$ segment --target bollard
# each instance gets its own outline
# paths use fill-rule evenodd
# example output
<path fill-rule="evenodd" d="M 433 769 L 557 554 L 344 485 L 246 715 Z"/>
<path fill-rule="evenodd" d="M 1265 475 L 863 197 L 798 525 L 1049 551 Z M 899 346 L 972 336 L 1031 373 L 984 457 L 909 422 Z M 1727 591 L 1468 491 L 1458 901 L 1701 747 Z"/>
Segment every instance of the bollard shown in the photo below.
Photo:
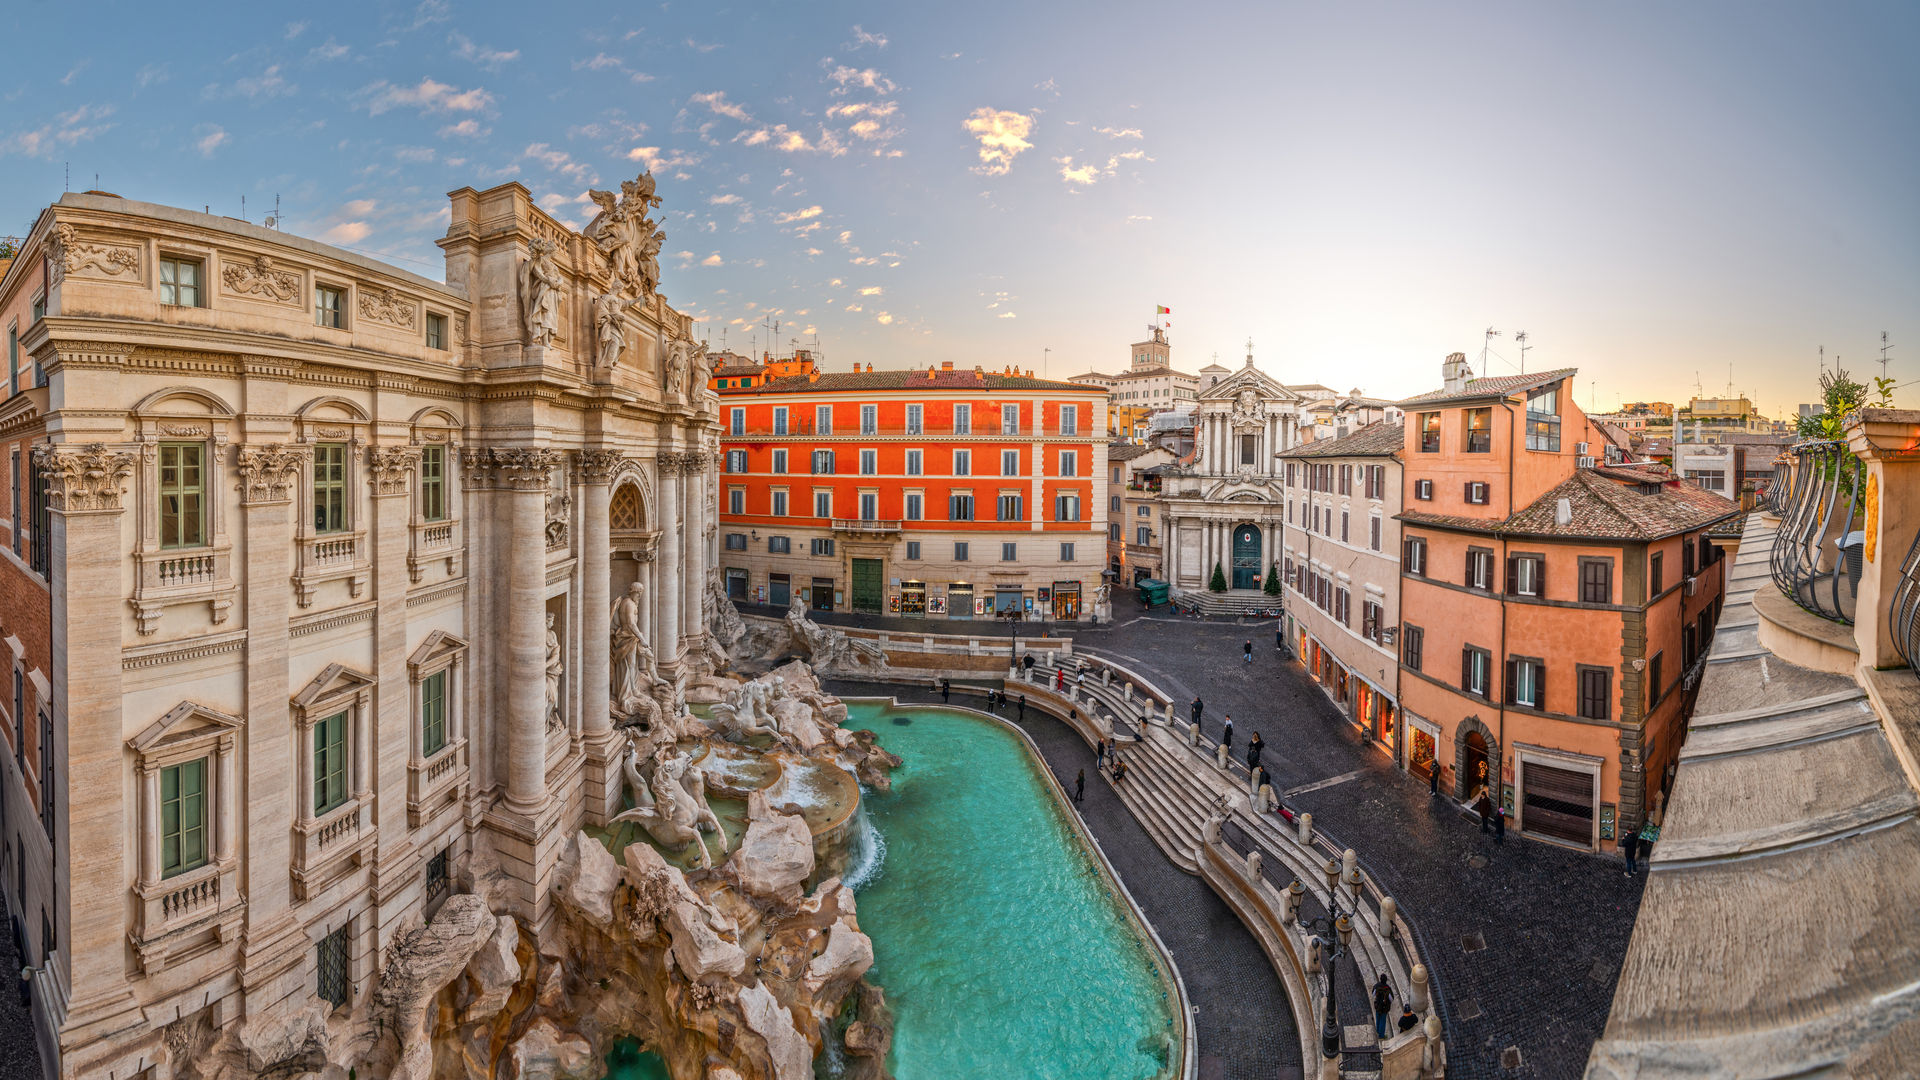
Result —
<path fill-rule="evenodd" d="M 1124 699 L 1129 702 L 1133 701 L 1134 695 L 1134 686 L 1131 682 L 1123 683 Z"/>
<path fill-rule="evenodd" d="M 1397 935 L 1396 919 L 1397 915 L 1397 903 L 1391 896 L 1381 898 L 1380 907 L 1380 923 L 1390 940 Z"/>
<path fill-rule="evenodd" d="M 1341 855 L 1342 879 L 1346 881 L 1351 889 L 1358 889 L 1357 854 L 1354 849 L 1348 848 Z"/>
<path fill-rule="evenodd" d="M 1429 978 L 1426 967 L 1422 964 L 1415 964 L 1411 973 L 1411 986 L 1408 1003 L 1417 1013 L 1426 1012 L 1429 1008 L 1428 984 Z"/>
<path fill-rule="evenodd" d="M 1164 716 L 1164 723 L 1169 727 L 1174 723 L 1173 706 L 1172 701 L 1168 701 L 1165 705 Z"/>
<path fill-rule="evenodd" d="M 1426 1075 L 1433 1076 L 1443 1075 L 1444 1063 L 1444 1051 L 1441 1039 L 1441 1022 L 1437 1015 L 1428 1015 L 1423 1025 L 1426 1041 L 1422 1057 L 1422 1067 Z"/>
<path fill-rule="evenodd" d="M 1229 765 L 1229 748 L 1224 744 L 1217 744 L 1215 758 L 1218 767 L 1224 771 L 1228 769 Z"/>
<path fill-rule="evenodd" d="M 1298 815 L 1299 843 L 1304 847 L 1311 847 L 1313 832 L 1313 815 L 1308 812 L 1303 812 Z"/>
<path fill-rule="evenodd" d="M 1250 882 L 1260 881 L 1262 868 L 1262 855 L 1258 850 L 1248 851 L 1246 858 L 1246 871 Z"/>
<path fill-rule="evenodd" d="M 1112 681 L 1112 669 L 1103 666 L 1101 670 L 1101 680 L 1103 685 L 1111 685 Z"/>
<path fill-rule="evenodd" d="M 1296 877 L 1292 881 L 1283 895 L 1284 912 L 1283 923 L 1290 925 L 1297 924 L 1298 917 L 1305 891 L 1305 885 Z"/>
<path fill-rule="evenodd" d="M 1275 798 L 1271 784 L 1262 784 L 1259 790 L 1259 809 L 1261 813 L 1267 813 L 1273 811 L 1275 804 Z"/>

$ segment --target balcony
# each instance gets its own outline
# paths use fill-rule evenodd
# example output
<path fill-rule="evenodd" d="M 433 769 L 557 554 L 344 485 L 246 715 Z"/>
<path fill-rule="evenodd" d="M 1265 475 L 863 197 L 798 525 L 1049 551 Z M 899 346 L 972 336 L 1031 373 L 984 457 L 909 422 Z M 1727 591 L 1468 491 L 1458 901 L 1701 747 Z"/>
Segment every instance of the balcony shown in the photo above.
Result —
<path fill-rule="evenodd" d="M 139 922 L 131 937 L 144 974 L 153 975 L 164 969 L 173 957 L 195 954 L 208 943 L 236 941 L 245 904 L 238 889 L 238 860 L 213 860 L 198 868 L 148 885 L 135 885 Z"/>
<path fill-rule="evenodd" d="M 294 578 L 297 603 L 303 608 L 312 606 L 319 584 L 329 581 L 347 579 L 351 598 L 359 600 L 370 579 L 370 567 L 366 552 L 366 534 L 363 529 L 346 532 L 299 536 L 296 541 L 297 551 Z"/>
<path fill-rule="evenodd" d="M 457 804 L 457 797 L 467 773 L 462 754 L 467 740 L 458 739 L 448 743 L 432 756 L 422 760 L 409 762 L 407 809 L 410 827 L 419 827 L 447 806 Z"/>
<path fill-rule="evenodd" d="M 408 558 L 409 582 L 417 584 L 422 581 L 426 568 L 434 562 L 442 562 L 447 577 L 457 576 L 460 554 L 459 523 L 456 519 L 435 521 L 415 521 L 410 524 L 410 547 Z"/>
<path fill-rule="evenodd" d="M 225 622 L 237 591 L 232 576 L 230 544 L 218 543 L 199 548 L 135 550 L 136 580 L 132 599 L 138 632 L 144 635 L 157 632 L 162 612 L 168 606 L 201 602 L 208 603 L 211 622 L 217 626 Z"/>
<path fill-rule="evenodd" d="M 1844 443 L 1834 440 L 1804 443 L 1794 448 L 1788 490 L 1779 500 L 1781 522 L 1770 560 L 1770 574 L 1781 591 L 1799 606 L 1825 619 L 1849 625 L 1855 622 L 1865 543 L 1863 525 L 1867 491 L 1865 463 Z"/>
<path fill-rule="evenodd" d="M 885 535 L 897 535 L 903 531 L 905 523 L 901 520 L 875 519 L 853 519 L 835 518 L 830 520 L 832 531 L 858 535 L 878 536 Z"/>
<path fill-rule="evenodd" d="M 369 799 L 357 795 L 328 813 L 298 822 L 294 830 L 294 846 L 291 870 L 294 898 L 303 901 L 318 895 L 326 886 L 362 864 L 373 834 L 364 819 Z"/>

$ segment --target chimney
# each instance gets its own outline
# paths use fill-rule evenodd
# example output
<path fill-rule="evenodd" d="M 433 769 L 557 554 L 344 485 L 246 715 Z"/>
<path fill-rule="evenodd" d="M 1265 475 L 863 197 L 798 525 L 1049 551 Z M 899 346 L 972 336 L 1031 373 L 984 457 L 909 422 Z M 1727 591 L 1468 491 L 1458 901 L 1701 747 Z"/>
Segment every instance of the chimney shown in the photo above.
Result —
<path fill-rule="evenodd" d="M 1450 394 L 1463 392 L 1472 372 L 1468 369 L 1465 353 L 1455 352 L 1447 356 L 1442 368 L 1444 392 Z"/>
<path fill-rule="evenodd" d="M 945 371 L 952 371 L 954 368 L 953 362 L 949 361 L 943 361 L 940 366 L 940 370 Z"/>
<path fill-rule="evenodd" d="M 1570 497 L 1562 497 L 1557 500 L 1555 510 L 1555 524 L 1562 527 L 1572 525 L 1572 506 Z"/>

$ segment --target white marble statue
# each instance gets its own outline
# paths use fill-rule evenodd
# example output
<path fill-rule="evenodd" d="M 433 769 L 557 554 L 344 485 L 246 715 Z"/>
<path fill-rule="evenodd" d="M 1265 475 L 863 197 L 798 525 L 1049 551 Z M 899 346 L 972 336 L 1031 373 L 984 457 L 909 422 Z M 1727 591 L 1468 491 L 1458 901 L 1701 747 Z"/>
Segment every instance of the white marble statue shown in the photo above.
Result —
<path fill-rule="evenodd" d="M 874 643 L 853 638 L 842 631 L 821 626 L 810 618 L 803 597 L 797 591 L 793 594 L 785 620 L 794 652 L 805 657 L 814 670 L 831 674 L 851 670 L 881 668 L 887 665 L 886 653 Z"/>
<path fill-rule="evenodd" d="M 651 784 L 641 773 L 637 763 L 638 739 L 630 732 L 629 747 L 621 765 L 636 806 L 613 817 L 615 822 L 630 821 L 638 823 L 655 841 L 681 851 L 689 844 L 696 844 L 700 867 L 709 868 L 714 864 L 702 831 L 716 833 L 722 855 L 729 849 L 725 833 L 706 800 L 704 774 L 691 766 L 690 754 L 672 754 L 665 746 L 654 752 Z"/>
<path fill-rule="evenodd" d="M 592 308 L 596 334 L 596 363 L 603 368 L 616 367 L 626 347 L 625 315 L 641 301 L 627 299 L 613 292 L 600 294 L 593 302 Z"/>
<path fill-rule="evenodd" d="M 723 700 L 712 707 L 711 714 L 714 722 L 723 734 L 736 737 L 742 741 L 753 735 L 764 734 L 780 739 L 782 732 L 772 710 L 778 692 L 777 687 L 763 679 L 740 684 L 728 692 Z"/>
<path fill-rule="evenodd" d="M 696 401 L 717 399 L 717 391 L 711 387 L 713 365 L 706 343 L 689 341 L 688 345 L 690 354 L 691 366 L 690 398 Z"/>
<path fill-rule="evenodd" d="M 670 399 L 677 399 L 689 393 L 688 377 L 690 372 L 691 350 L 690 340 L 676 336 L 669 341 L 663 362 L 662 389 Z"/>
<path fill-rule="evenodd" d="M 648 211 L 662 201 L 655 195 L 655 182 L 650 172 L 644 172 L 634 180 L 623 182 L 618 196 L 609 191 L 590 190 L 589 195 L 603 210 L 584 232 L 607 258 L 615 280 L 635 296 L 635 303 L 643 303 L 657 291 L 659 277 L 658 254 L 665 237 L 648 216 Z"/>
<path fill-rule="evenodd" d="M 555 245 L 550 241 L 536 237 L 528 245 L 529 257 L 522 262 L 519 273 L 520 298 L 523 320 L 529 344 L 543 347 L 551 345 L 560 328 L 562 292 L 566 284 L 554 258 Z"/>
<path fill-rule="evenodd" d="M 641 626 L 641 615 L 644 586 L 636 581 L 629 585 L 625 594 L 613 602 L 611 613 L 611 708 L 619 716 L 645 710 L 652 697 L 653 685 L 657 678 L 654 655 L 644 637 Z"/>
<path fill-rule="evenodd" d="M 556 627 L 556 615 L 550 612 L 546 615 L 546 642 L 545 687 L 546 723 L 549 730 L 557 728 L 561 725 L 560 687 L 564 669 L 559 636 Z"/>

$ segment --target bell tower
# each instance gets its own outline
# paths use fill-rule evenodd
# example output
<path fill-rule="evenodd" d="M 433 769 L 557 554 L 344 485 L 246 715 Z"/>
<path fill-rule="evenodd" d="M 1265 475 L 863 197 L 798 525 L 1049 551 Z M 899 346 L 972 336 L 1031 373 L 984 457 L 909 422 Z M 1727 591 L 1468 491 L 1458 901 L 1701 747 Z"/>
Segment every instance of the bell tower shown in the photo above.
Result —
<path fill-rule="evenodd" d="M 1157 324 L 1151 324 L 1149 339 L 1131 345 L 1131 371 L 1137 371 L 1171 367 L 1170 354 L 1170 346 L 1163 327 Z"/>

